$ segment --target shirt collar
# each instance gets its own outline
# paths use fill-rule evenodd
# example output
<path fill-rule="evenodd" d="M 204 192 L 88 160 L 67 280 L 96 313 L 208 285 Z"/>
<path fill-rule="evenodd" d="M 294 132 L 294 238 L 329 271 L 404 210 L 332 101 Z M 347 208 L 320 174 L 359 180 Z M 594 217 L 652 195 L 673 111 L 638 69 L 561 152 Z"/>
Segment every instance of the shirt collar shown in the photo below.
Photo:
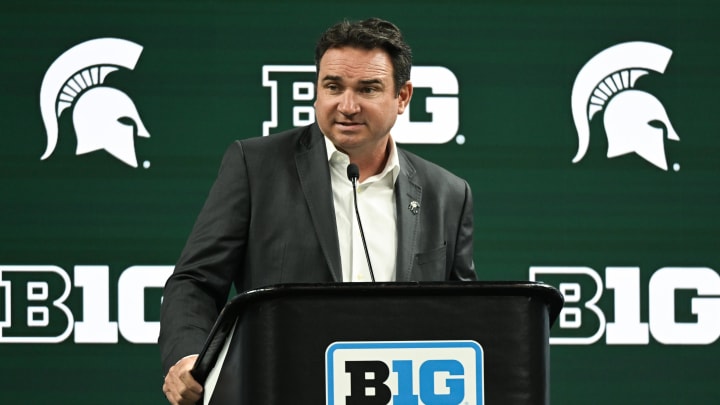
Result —
<path fill-rule="evenodd" d="M 400 169 L 399 157 L 394 139 L 389 135 L 389 140 L 390 152 L 384 168 L 380 173 L 367 179 L 366 181 L 372 179 L 379 179 L 385 177 L 389 171 L 392 173 L 392 184 L 394 185 L 399 175 Z M 335 162 L 341 162 L 346 166 L 350 163 L 349 156 L 346 154 L 338 150 L 328 137 L 324 136 L 326 148 L 328 163 L 332 165 Z"/>

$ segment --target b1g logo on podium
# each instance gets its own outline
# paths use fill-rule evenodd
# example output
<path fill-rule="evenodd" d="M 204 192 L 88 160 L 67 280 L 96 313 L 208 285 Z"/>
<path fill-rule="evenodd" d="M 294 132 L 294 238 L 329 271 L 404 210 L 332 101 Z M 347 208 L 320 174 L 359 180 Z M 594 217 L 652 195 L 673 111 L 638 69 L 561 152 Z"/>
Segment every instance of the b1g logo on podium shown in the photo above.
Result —
<path fill-rule="evenodd" d="M 337 342 L 330 345 L 326 352 L 326 401 L 327 405 L 477 405 L 483 404 L 483 353 L 480 345 L 473 341 L 409 341 L 405 342 Z"/>

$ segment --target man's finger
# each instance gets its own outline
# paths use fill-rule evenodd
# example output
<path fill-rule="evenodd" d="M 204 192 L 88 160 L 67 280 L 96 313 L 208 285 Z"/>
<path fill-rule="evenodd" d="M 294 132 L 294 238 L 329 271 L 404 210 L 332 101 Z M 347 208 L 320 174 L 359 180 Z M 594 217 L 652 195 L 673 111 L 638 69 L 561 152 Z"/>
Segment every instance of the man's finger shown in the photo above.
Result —
<path fill-rule="evenodd" d="M 199 395 L 203 391 L 203 387 L 195 380 L 189 370 L 181 372 L 179 379 L 187 390 L 188 390 Z"/>

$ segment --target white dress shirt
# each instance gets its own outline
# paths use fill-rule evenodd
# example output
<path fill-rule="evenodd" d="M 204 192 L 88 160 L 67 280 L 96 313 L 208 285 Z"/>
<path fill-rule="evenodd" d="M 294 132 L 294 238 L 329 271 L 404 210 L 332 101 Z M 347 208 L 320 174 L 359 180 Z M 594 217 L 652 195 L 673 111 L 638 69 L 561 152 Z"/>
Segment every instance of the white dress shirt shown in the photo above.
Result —
<path fill-rule="evenodd" d="M 397 232 L 396 206 L 394 194 L 394 185 L 400 170 L 398 155 L 394 141 L 390 138 L 390 154 L 382 172 L 366 179 L 357 186 L 357 204 L 376 282 L 396 280 Z M 329 164 L 341 259 L 343 278 L 343 282 L 370 282 L 371 279 L 360 232 L 355 213 L 352 184 L 347 176 L 347 167 L 350 163 L 349 156 L 337 149 L 328 138 L 325 138 Z"/>

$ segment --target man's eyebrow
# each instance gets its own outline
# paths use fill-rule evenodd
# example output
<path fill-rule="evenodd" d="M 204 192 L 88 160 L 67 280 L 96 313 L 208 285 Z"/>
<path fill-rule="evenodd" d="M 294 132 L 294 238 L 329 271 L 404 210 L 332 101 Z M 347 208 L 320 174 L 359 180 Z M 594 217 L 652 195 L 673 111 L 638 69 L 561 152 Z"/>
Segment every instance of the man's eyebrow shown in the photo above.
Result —
<path fill-rule="evenodd" d="M 333 75 L 327 75 L 322 78 L 322 81 L 336 81 L 341 82 L 342 80 L 343 79 L 339 76 Z"/>
<path fill-rule="evenodd" d="M 365 80 L 360 80 L 360 83 L 364 85 L 383 84 L 382 80 L 378 79 L 363 79 Z"/>
<path fill-rule="evenodd" d="M 326 75 L 320 80 L 323 82 L 329 81 L 336 82 L 343 82 L 343 78 L 341 76 L 333 75 Z M 382 80 L 377 78 L 374 78 L 370 79 L 364 79 L 359 81 L 360 84 L 365 85 L 383 84 Z"/>

